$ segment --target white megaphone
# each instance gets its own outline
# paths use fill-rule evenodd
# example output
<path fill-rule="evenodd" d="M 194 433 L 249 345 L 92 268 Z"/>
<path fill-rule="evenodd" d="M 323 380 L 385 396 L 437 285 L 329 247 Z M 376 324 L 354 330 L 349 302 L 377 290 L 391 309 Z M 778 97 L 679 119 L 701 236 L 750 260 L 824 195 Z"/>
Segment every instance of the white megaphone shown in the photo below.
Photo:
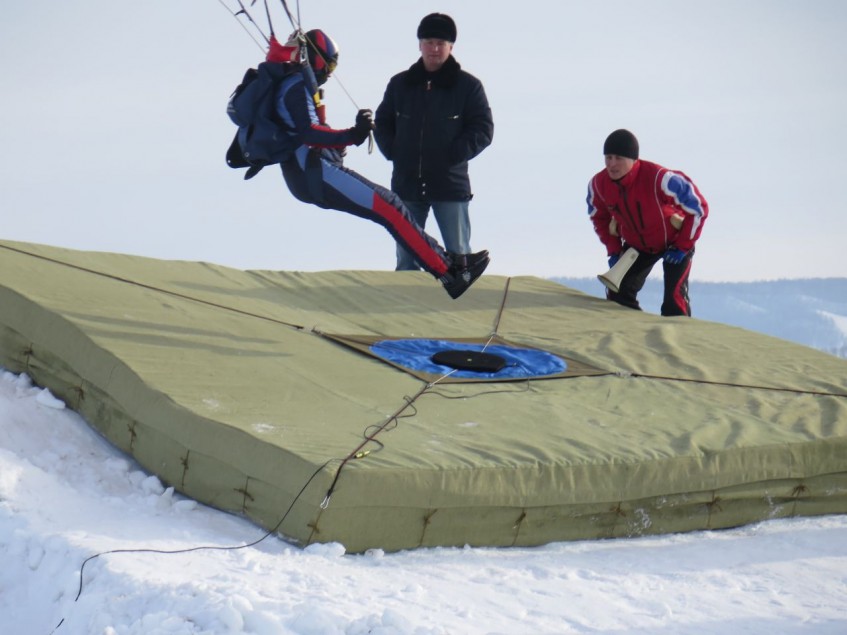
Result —
<path fill-rule="evenodd" d="M 597 276 L 600 281 L 610 290 L 618 294 L 621 281 L 638 257 L 638 253 L 636 249 L 630 247 L 622 253 L 620 257 L 613 267 L 608 271 Z"/>

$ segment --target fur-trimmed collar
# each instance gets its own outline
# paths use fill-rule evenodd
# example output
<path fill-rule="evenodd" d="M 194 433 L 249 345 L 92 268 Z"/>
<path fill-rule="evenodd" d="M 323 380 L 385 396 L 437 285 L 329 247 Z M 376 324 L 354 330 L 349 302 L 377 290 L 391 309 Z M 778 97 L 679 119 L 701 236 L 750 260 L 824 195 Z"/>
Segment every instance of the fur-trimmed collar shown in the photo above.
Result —
<path fill-rule="evenodd" d="M 426 71 L 421 58 L 408 69 L 406 76 L 406 81 L 410 84 L 421 84 L 427 81 L 432 81 L 434 85 L 442 87 L 451 87 L 456 83 L 461 67 L 451 54 L 440 69 L 434 73 L 430 73 Z"/>

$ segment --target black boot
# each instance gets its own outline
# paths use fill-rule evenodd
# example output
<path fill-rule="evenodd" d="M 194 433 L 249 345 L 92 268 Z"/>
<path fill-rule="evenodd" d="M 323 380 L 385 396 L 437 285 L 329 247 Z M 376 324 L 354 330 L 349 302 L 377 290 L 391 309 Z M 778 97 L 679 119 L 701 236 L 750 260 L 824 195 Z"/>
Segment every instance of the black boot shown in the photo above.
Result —
<path fill-rule="evenodd" d="M 469 254 L 459 254 L 448 252 L 453 267 L 460 269 L 472 267 L 479 262 L 489 259 L 489 252 L 486 250 L 482 250 L 478 252 Z"/>
<path fill-rule="evenodd" d="M 471 254 L 449 254 L 452 263 L 447 272 L 441 279 L 444 288 L 453 299 L 460 297 L 482 274 L 490 262 L 488 252 L 484 250 Z"/>

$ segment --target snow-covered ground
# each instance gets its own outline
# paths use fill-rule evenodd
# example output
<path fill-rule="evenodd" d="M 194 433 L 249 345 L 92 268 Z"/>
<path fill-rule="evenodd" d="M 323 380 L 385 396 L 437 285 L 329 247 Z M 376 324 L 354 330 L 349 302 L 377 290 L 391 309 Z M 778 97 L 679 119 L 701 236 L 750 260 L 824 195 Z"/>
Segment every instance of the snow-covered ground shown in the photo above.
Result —
<path fill-rule="evenodd" d="M 97 435 L 80 417 L 24 376 L 0 371 L 0 635 L 147 635 L 230 634 L 277 635 L 596 634 L 839 634 L 847 633 L 847 515 L 772 521 L 732 530 L 623 540 L 558 543 L 536 548 L 439 548 L 388 554 L 379 551 L 349 556 L 339 543 L 298 549 L 237 517 L 213 510 L 176 495 Z M 845 318 L 837 312 L 826 318 L 841 325 Z M 791 313 L 782 313 L 780 321 L 791 325 Z"/>

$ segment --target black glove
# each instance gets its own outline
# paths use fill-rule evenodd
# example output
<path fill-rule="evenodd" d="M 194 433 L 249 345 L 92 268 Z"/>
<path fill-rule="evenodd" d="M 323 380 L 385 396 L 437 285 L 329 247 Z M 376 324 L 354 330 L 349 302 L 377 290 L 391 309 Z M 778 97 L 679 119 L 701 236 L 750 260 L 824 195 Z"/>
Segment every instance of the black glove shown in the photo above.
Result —
<path fill-rule="evenodd" d="M 353 129 L 353 138 L 354 142 L 357 146 L 362 144 L 369 136 L 374 127 L 373 114 L 372 110 L 368 109 L 360 109 L 356 117 L 355 125 Z"/>
<path fill-rule="evenodd" d="M 356 118 L 355 127 L 358 129 L 363 128 L 369 131 L 374 128 L 373 111 L 369 109 L 360 109 L 357 114 Z"/>

